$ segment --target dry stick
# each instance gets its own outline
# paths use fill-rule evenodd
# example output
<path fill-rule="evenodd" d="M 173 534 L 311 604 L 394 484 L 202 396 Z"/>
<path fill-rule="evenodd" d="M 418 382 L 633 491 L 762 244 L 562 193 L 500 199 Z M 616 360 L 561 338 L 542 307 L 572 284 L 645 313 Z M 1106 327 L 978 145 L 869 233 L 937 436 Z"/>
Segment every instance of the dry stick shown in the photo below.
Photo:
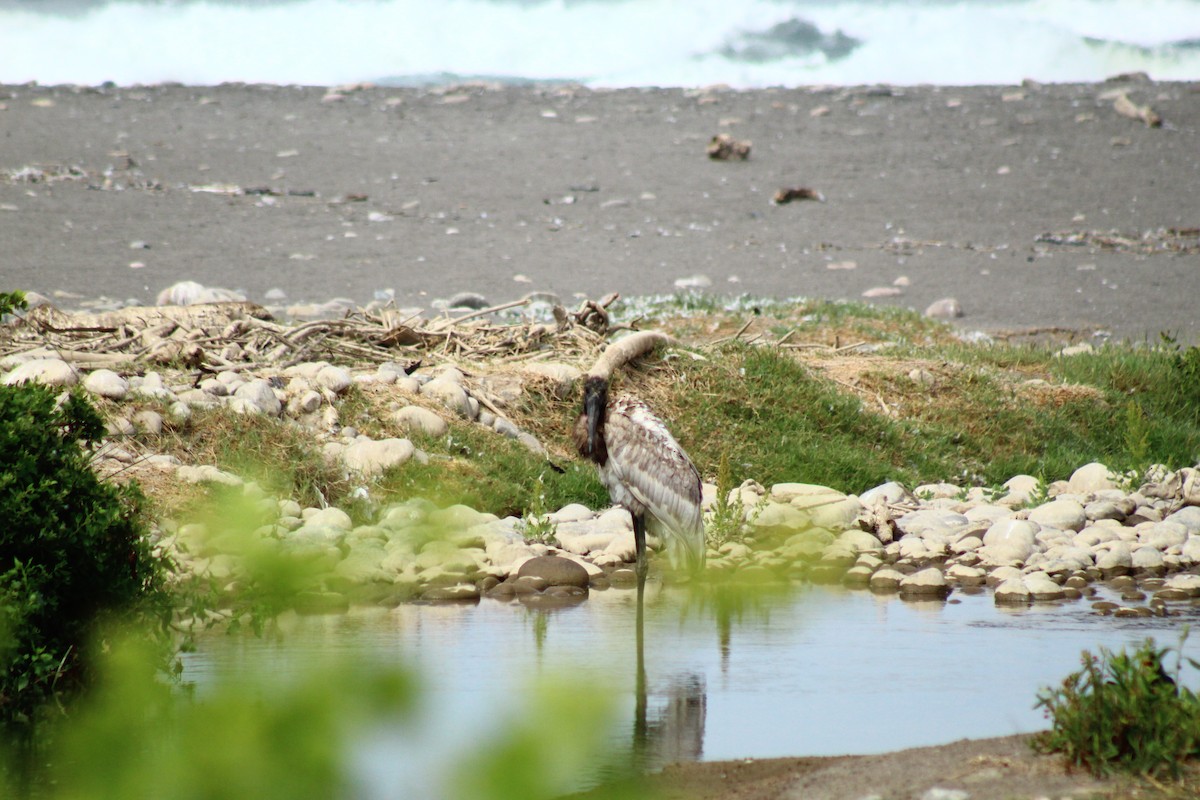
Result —
<path fill-rule="evenodd" d="M 864 340 L 850 345 L 840 346 L 834 349 L 835 354 L 861 347 L 870 343 Z"/>
<path fill-rule="evenodd" d="M 734 335 L 722 338 L 712 342 L 712 347 L 729 341 L 737 341 L 741 336 L 750 326 L 753 322 L 753 318 L 749 318 Z"/>
<path fill-rule="evenodd" d="M 506 309 L 521 306 L 527 306 L 531 302 L 528 298 L 482 309 L 460 317 L 449 320 L 449 325 L 456 325 L 468 320 Z"/>
<path fill-rule="evenodd" d="M 794 327 L 782 336 L 776 343 L 777 346 L 783 346 L 792 335 L 796 333 L 798 329 L 797 327 Z"/>

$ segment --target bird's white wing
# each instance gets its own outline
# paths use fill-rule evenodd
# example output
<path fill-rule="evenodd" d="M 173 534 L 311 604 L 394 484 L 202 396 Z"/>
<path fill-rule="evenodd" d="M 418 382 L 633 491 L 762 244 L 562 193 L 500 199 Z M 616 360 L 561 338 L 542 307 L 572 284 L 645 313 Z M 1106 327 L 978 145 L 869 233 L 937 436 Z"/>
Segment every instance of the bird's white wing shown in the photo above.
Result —
<path fill-rule="evenodd" d="M 673 563 L 685 562 L 690 566 L 702 565 L 705 545 L 701 509 L 701 480 L 697 470 L 686 453 L 662 422 L 641 400 L 625 395 L 610 404 L 605 423 L 605 439 L 608 455 L 608 467 L 613 478 L 641 504 L 650 518 L 647 525 L 663 538 L 668 547 Z"/>

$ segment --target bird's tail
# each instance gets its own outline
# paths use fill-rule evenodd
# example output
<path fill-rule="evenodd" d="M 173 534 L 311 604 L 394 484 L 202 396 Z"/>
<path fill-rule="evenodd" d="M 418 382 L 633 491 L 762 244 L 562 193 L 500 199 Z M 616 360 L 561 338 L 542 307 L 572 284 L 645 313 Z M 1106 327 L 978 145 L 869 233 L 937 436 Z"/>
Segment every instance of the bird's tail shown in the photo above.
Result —
<path fill-rule="evenodd" d="M 653 518 L 648 521 L 648 525 L 664 544 L 669 560 L 674 568 L 696 573 L 704 569 L 706 544 L 702 518 L 698 514 L 694 520 L 689 520 L 686 524 L 677 526 L 668 526 Z"/>

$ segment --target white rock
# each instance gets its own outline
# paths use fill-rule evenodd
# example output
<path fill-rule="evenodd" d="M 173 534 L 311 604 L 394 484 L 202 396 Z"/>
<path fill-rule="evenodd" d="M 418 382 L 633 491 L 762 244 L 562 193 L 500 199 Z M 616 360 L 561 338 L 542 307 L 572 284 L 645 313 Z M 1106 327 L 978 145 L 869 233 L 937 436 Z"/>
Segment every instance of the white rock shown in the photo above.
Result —
<path fill-rule="evenodd" d="M 950 587 L 942 571 L 935 567 L 929 567 L 907 576 L 900 581 L 899 588 L 901 596 L 928 597 L 945 597 L 950 591 Z"/>
<path fill-rule="evenodd" d="M 293 394 L 288 400 L 286 407 L 287 415 L 292 418 L 296 418 L 314 413 L 320 408 L 323 399 L 320 393 L 311 388 L 298 394 Z"/>
<path fill-rule="evenodd" d="M 1029 514 L 1029 520 L 1037 523 L 1042 526 L 1068 530 L 1081 531 L 1086 524 L 1087 518 L 1083 507 L 1078 501 L 1067 499 L 1058 499 L 1034 508 Z"/>
<path fill-rule="evenodd" d="M 163 290 L 157 296 L 156 305 L 160 306 L 173 305 L 185 305 L 231 301 L 245 301 L 245 296 L 231 290 L 218 287 L 206 287 L 197 282 L 188 280 L 178 282 Z"/>
<path fill-rule="evenodd" d="M 1200 536 L 1192 535 L 1185 542 L 1181 547 L 1180 556 L 1185 563 L 1193 564 L 1200 563 Z"/>
<path fill-rule="evenodd" d="M 70 387 L 78 383 L 78 374 L 67 362 L 57 358 L 46 358 L 27 361 L 19 365 L 5 376 L 3 381 L 5 385 L 12 385 L 30 382 L 34 382 L 50 386 Z"/>
<path fill-rule="evenodd" d="M 132 420 L 136 428 L 145 433 L 157 436 L 163 432 L 164 424 L 163 418 L 157 411 L 147 409 L 135 413 Z"/>
<path fill-rule="evenodd" d="M 395 421 L 404 429 L 435 437 L 443 436 L 448 430 L 448 423 L 440 416 L 431 410 L 418 406 L 410 406 L 399 409 L 394 416 Z"/>
<path fill-rule="evenodd" d="M 1008 490 L 1007 494 L 997 501 L 1009 506 L 1027 505 L 1043 488 L 1040 480 L 1032 475 L 1021 474 L 1011 478 L 1002 485 Z"/>
<path fill-rule="evenodd" d="M 1187 506 L 1182 508 L 1165 518 L 1165 521 L 1175 522 L 1184 526 L 1191 536 L 1200 535 L 1200 506 Z"/>
<path fill-rule="evenodd" d="M 964 490 L 960 486 L 948 483 L 942 482 L 938 483 L 923 484 L 916 486 L 912 492 L 915 496 L 924 500 L 937 499 L 958 499 Z"/>
<path fill-rule="evenodd" d="M 873 535 L 865 531 L 854 529 L 847 529 L 838 535 L 837 543 L 843 546 L 854 554 L 868 553 L 881 555 L 884 551 L 882 543 Z"/>
<path fill-rule="evenodd" d="M 924 312 L 924 316 L 937 319 L 955 319 L 963 316 L 963 310 L 960 303 L 955 298 L 947 297 L 935 301 L 926 308 Z"/>
<path fill-rule="evenodd" d="M 1138 540 L 1143 543 L 1164 551 L 1171 547 L 1184 545 L 1189 539 L 1188 529 L 1181 524 L 1170 520 L 1154 523 L 1150 523 L 1146 529 L 1139 531 Z"/>
<path fill-rule="evenodd" d="M 911 495 L 903 485 L 895 481 L 882 484 L 862 493 L 859 497 L 860 502 L 869 507 L 879 505 L 896 504 L 911 499 Z"/>
<path fill-rule="evenodd" d="M 844 530 L 849 528 L 864 508 L 860 501 L 828 487 L 817 485 L 798 483 L 782 483 L 772 487 L 770 494 L 772 500 L 786 503 L 805 512 L 809 516 L 810 524 L 833 530 Z"/>
<path fill-rule="evenodd" d="M 237 388 L 234 394 L 234 398 L 250 402 L 263 413 L 269 416 L 280 416 L 283 409 L 282 404 L 274 390 L 266 380 L 260 379 L 254 379 Z"/>
<path fill-rule="evenodd" d="M 946 577 L 951 580 L 955 581 L 967 586 L 977 586 L 981 585 L 985 582 L 986 574 L 984 570 L 977 567 L 969 566 L 961 564 L 953 564 L 946 571 Z"/>
<path fill-rule="evenodd" d="M 321 368 L 314 377 L 314 381 L 317 385 L 327 389 L 337 395 L 343 394 L 353 383 L 352 377 L 348 370 L 338 366 L 328 365 Z"/>
<path fill-rule="evenodd" d="M 998 605 L 1014 605 L 1027 604 L 1033 599 L 1023 577 L 1012 577 L 999 584 L 994 591 L 994 603 Z"/>
<path fill-rule="evenodd" d="M 414 456 L 415 446 L 407 439 L 397 438 L 378 440 L 360 439 L 347 446 L 340 456 L 347 467 L 367 475 L 377 474 L 391 467 L 403 464 Z"/>
<path fill-rule="evenodd" d="M 1062 599 L 1065 595 L 1064 589 L 1044 572 L 1040 571 L 1034 571 L 1023 576 L 1024 585 L 1031 598 L 1036 601 L 1048 601 Z"/>
<path fill-rule="evenodd" d="M 176 474 L 182 481 L 190 483 L 199 483 L 212 482 L 235 487 L 239 487 L 243 484 L 243 480 L 237 476 L 221 470 L 214 466 L 208 465 L 194 466 L 184 465 L 177 468 Z"/>
<path fill-rule="evenodd" d="M 551 522 L 556 523 L 589 521 L 595 518 L 595 514 L 585 505 L 577 503 L 571 503 L 548 515 Z"/>
<path fill-rule="evenodd" d="M 1122 541 L 1114 541 L 1099 545 L 1103 549 L 1098 552 L 1096 558 L 1096 566 L 1103 572 L 1124 571 L 1133 567 L 1132 551 L 1128 544 Z"/>
<path fill-rule="evenodd" d="M 1104 464 L 1097 462 L 1092 462 L 1075 470 L 1068 481 L 1069 491 L 1073 493 L 1084 494 L 1105 490 L 1119 488 L 1115 480 L 1115 476 Z"/>
<path fill-rule="evenodd" d="M 1025 562 L 1034 551 L 1037 533 L 1041 527 L 1030 520 L 1010 518 L 999 520 L 989 527 L 982 540 L 984 546 L 980 554 L 995 564 L 1009 564 L 1015 562 Z"/>
<path fill-rule="evenodd" d="M 1163 555 L 1161 551 L 1151 546 L 1143 546 L 1133 550 L 1131 557 L 1131 566 L 1136 569 L 1149 570 L 1156 570 L 1161 569 L 1164 565 Z"/>
<path fill-rule="evenodd" d="M 555 538 L 563 550 L 579 555 L 584 555 L 595 550 L 605 550 L 619 534 L 616 530 L 600 528 L 591 520 L 585 521 L 558 523 L 555 528 Z"/>
<path fill-rule="evenodd" d="M 471 408 L 467 392 L 459 383 L 444 377 L 440 377 L 423 384 L 420 389 L 421 394 L 435 399 L 460 416 L 467 419 L 471 419 Z"/>
<path fill-rule="evenodd" d="M 897 527 L 904 532 L 924 537 L 930 534 L 949 536 L 960 531 L 971 523 L 967 517 L 959 513 L 944 509 L 920 509 L 908 513 L 896 520 Z"/>
<path fill-rule="evenodd" d="M 1190 574 L 1177 574 L 1166 579 L 1164 588 L 1174 589 L 1187 592 L 1190 596 L 1195 597 L 1200 596 L 1200 575 Z"/>
<path fill-rule="evenodd" d="M 322 509 L 310 508 L 302 510 L 302 515 L 306 526 L 316 526 L 336 529 L 342 531 L 350 531 L 353 527 L 352 520 L 346 512 L 336 507 L 331 506 Z"/>
<path fill-rule="evenodd" d="M 106 369 L 97 369 L 89 374 L 84 380 L 84 388 L 92 394 L 114 400 L 122 400 L 129 394 L 129 384 L 127 380 L 112 370 Z"/>

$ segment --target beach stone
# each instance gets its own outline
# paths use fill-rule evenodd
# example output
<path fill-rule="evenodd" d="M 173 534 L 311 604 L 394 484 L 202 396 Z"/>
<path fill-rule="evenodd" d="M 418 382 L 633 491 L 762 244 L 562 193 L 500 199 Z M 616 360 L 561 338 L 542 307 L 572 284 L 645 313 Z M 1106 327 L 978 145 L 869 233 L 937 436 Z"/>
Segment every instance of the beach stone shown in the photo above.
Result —
<path fill-rule="evenodd" d="M 1093 521 L 1097 520 L 1106 519 L 1116 520 L 1120 521 L 1126 519 L 1126 512 L 1115 502 L 1104 500 L 1098 500 L 1087 504 L 1084 508 L 1086 518 Z"/>
<path fill-rule="evenodd" d="M 1096 559 L 1096 567 L 1106 576 L 1123 574 L 1133 567 L 1132 552 L 1128 544 L 1122 541 L 1114 541 L 1102 545 L 1106 548 L 1098 553 Z"/>
<path fill-rule="evenodd" d="M 421 395 L 429 397 L 437 401 L 461 417 L 471 419 L 471 407 L 467 392 L 458 382 L 446 377 L 439 377 L 422 385 L 420 389 Z"/>
<path fill-rule="evenodd" d="M 768 502 L 759 509 L 757 514 L 751 521 L 751 525 L 757 528 L 767 529 L 782 528 L 799 529 L 809 527 L 810 519 L 806 513 L 793 505 L 774 502 Z M 751 509 L 754 505 L 747 505 Z"/>
<path fill-rule="evenodd" d="M 132 420 L 135 427 L 140 431 L 144 433 L 156 436 L 162 434 L 164 427 L 164 421 L 162 415 L 155 411 L 147 409 L 135 413 Z"/>
<path fill-rule="evenodd" d="M 883 555 L 884 547 L 878 538 L 868 532 L 855 529 L 848 529 L 839 534 L 836 543 L 854 554 L 869 553 Z"/>
<path fill-rule="evenodd" d="M 1014 476 L 1003 484 L 1008 493 L 997 501 L 1002 504 L 1011 506 L 1026 505 L 1043 489 L 1042 483 L 1037 477 L 1025 474 Z"/>
<path fill-rule="evenodd" d="M 336 395 L 341 395 L 352 385 L 353 380 L 349 371 L 341 367 L 330 365 L 325 365 L 313 377 L 315 384 L 332 392 Z"/>
<path fill-rule="evenodd" d="M 897 504 L 912 499 L 907 489 L 900 483 L 892 481 L 874 487 L 859 495 L 860 502 L 865 506 L 871 507 L 880 505 Z"/>
<path fill-rule="evenodd" d="M 914 488 L 913 493 L 916 497 L 926 500 L 949 499 L 956 499 L 960 497 L 963 491 L 961 487 L 950 483 L 941 482 L 918 485 Z"/>
<path fill-rule="evenodd" d="M 283 410 L 283 406 L 269 382 L 262 379 L 254 379 L 240 386 L 234 391 L 233 396 L 250 404 L 259 411 L 269 416 L 280 416 Z"/>
<path fill-rule="evenodd" d="M 435 586 L 426 590 L 422 595 L 423 599 L 432 602 L 468 602 L 479 601 L 481 594 L 479 587 L 472 583 L 457 583 L 449 586 Z"/>
<path fill-rule="evenodd" d="M 1131 556 L 1131 565 L 1134 570 L 1156 573 L 1163 571 L 1164 567 L 1164 561 L 1162 552 L 1153 546 L 1142 546 L 1133 550 Z"/>
<path fill-rule="evenodd" d="M 34 382 L 49 386 L 67 387 L 75 385 L 78 381 L 78 374 L 66 361 L 56 358 L 45 358 L 27 361 L 19 365 L 5 376 L 3 381 L 5 385 L 14 385 L 29 382 Z"/>
<path fill-rule="evenodd" d="M 859 500 L 848 496 L 843 493 L 825 486 L 801 483 L 780 483 L 771 487 L 770 497 L 773 502 L 786 503 L 805 512 L 808 516 L 811 524 L 833 530 L 844 530 L 851 525 L 864 508 Z"/>
<path fill-rule="evenodd" d="M 1044 571 L 1035 571 L 1023 575 L 1023 581 L 1031 599 L 1035 601 L 1049 601 L 1060 600 L 1065 597 L 1065 590 Z"/>
<path fill-rule="evenodd" d="M 1186 506 L 1166 517 L 1163 521 L 1173 522 L 1183 525 L 1191 536 L 1200 535 L 1200 506 Z"/>
<path fill-rule="evenodd" d="M 947 569 L 945 574 L 947 579 L 958 583 L 964 586 L 983 586 L 986 582 L 986 571 L 977 567 L 960 564 L 953 564 Z"/>
<path fill-rule="evenodd" d="M 84 380 L 84 388 L 92 394 L 114 400 L 122 400 L 129 394 L 129 384 L 127 380 L 112 370 L 104 369 L 99 369 L 90 373 Z"/>
<path fill-rule="evenodd" d="M 444 436 L 448 429 L 448 423 L 440 416 L 431 410 L 418 406 L 409 405 L 399 409 L 394 416 L 394 420 L 402 427 L 411 432 L 417 432 L 434 437 Z"/>
<path fill-rule="evenodd" d="M 309 508 L 302 510 L 301 514 L 306 525 L 334 528 L 340 531 L 350 531 L 353 527 L 352 520 L 346 512 L 333 506 L 319 509 Z"/>
<path fill-rule="evenodd" d="M 1167 550 L 1172 547 L 1182 547 L 1189 539 L 1188 529 L 1179 523 L 1171 521 L 1161 521 L 1163 522 L 1152 523 L 1145 529 L 1138 532 L 1138 541 L 1163 551 Z"/>
<path fill-rule="evenodd" d="M 1183 563 L 1188 564 L 1193 564 L 1200 563 L 1200 536 L 1189 536 L 1180 549 L 1180 557 Z"/>
<path fill-rule="evenodd" d="M 1086 524 L 1087 518 L 1083 507 L 1078 501 L 1067 499 L 1057 499 L 1030 510 L 1029 520 L 1042 526 L 1066 530 L 1081 531 Z"/>
<path fill-rule="evenodd" d="M 944 598 L 950 594 L 951 588 L 941 570 L 934 567 L 929 567 L 907 576 L 900 581 L 899 590 L 902 599 L 921 599 Z"/>
<path fill-rule="evenodd" d="M 952 297 L 947 297 L 935 301 L 928 306 L 924 312 L 924 316 L 936 319 L 955 319 L 963 316 L 963 310 L 958 300 Z"/>
<path fill-rule="evenodd" d="M 595 514 L 587 506 L 577 503 L 573 503 L 562 507 L 561 509 L 548 515 L 549 520 L 554 524 L 569 522 L 580 522 L 589 521 L 595 518 Z"/>
<path fill-rule="evenodd" d="M 208 465 L 195 466 L 184 465 L 177 468 L 176 476 L 181 480 L 188 483 L 216 483 L 233 487 L 240 487 L 244 482 L 240 477 L 221 470 L 214 466 Z"/>
<path fill-rule="evenodd" d="M 994 604 L 999 605 L 1025 605 L 1031 602 L 1032 596 L 1023 577 L 1013 577 L 999 584 L 994 591 Z"/>
<path fill-rule="evenodd" d="M 531 559 L 522 564 L 518 572 L 519 577 L 531 576 L 543 578 L 550 586 L 566 585 L 586 588 L 589 582 L 587 570 L 581 565 L 575 561 L 567 558 L 552 556 L 540 556 Z"/>
<path fill-rule="evenodd" d="M 905 574 L 897 570 L 889 568 L 884 568 L 878 570 L 872 574 L 868 584 L 870 591 L 877 593 L 893 593 L 899 591 L 900 585 L 906 576 Z"/>
<path fill-rule="evenodd" d="M 555 528 L 554 536 L 562 550 L 579 555 L 585 555 L 593 551 L 603 551 L 611 544 L 613 539 L 618 535 L 617 531 L 610 529 L 606 530 L 599 527 L 591 520 L 558 523 Z"/>
<path fill-rule="evenodd" d="M 408 439 L 398 438 L 389 438 L 380 440 L 360 439 L 347 446 L 340 456 L 347 467 L 367 475 L 378 474 L 389 468 L 404 464 L 413 457 L 416 448 Z"/>
<path fill-rule="evenodd" d="M 1190 574 L 1177 574 L 1166 579 L 1164 588 L 1185 592 L 1190 597 L 1200 597 L 1200 575 Z"/>
<path fill-rule="evenodd" d="M 288 400 L 286 406 L 286 412 L 289 417 L 296 418 L 314 413 L 319 409 L 323 401 L 321 394 L 312 389 L 307 389 L 298 394 L 293 394 Z"/>
<path fill-rule="evenodd" d="M 896 525 L 902 532 L 922 537 L 933 535 L 948 537 L 960 531 L 966 526 L 970 524 L 970 520 L 962 514 L 947 509 L 920 509 L 907 513 L 896 520 Z"/>
<path fill-rule="evenodd" d="M 983 547 L 979 554 L 996 564 L 1007 564 L 1026 561 L 1034 551 L 1036 539 L 1040 526 L 1031 520 L 1010 518 L 1000 520 L 990 526 L 982 538 Z"/>
<path fill-rule="evenodd" d="M 1067 481 L 1070 493 L 1084 494 L 1119 488 L 1115 480 L 1115 475 L 1103 463 L 1093 462 L 1076 469 Z"/>

